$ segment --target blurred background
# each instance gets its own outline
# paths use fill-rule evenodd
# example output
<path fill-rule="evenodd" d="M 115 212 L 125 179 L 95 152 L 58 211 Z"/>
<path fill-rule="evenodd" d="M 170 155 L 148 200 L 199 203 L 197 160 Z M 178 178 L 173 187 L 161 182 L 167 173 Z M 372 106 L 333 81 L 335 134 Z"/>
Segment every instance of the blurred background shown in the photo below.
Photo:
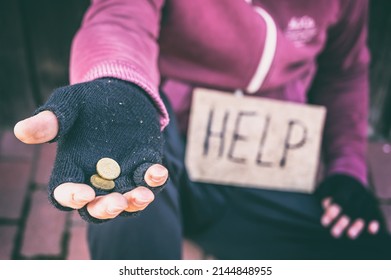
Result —
<path fill-rule="evenodd" d="M 55 87 L 68 84 L 69 51 L 72 38 L 79 26 L 83 15 L 89 4 L 89 0 L 70 0 L 64 1 L 42 0 L 0 0 L 0 259 L 89 259 L 86 243 L 86 225 L 76 214 L 59 212 L 49 205 L 46 196 L 46 189 L 55 155 L 55 144 L 31 146 L 22 144 L 13 136 L 12 127 L 18 121 L 29 116 L 39 104 L 43 103 Z M 391 0 L 370 0 L 369 19 L 369 45 L 372 56 L 370 77 L 371 85 L 371 100 L 369 121 L 370 131 L 368 136 L 370 141 L 369 152 L 370 182 L 380 200 L 391 229 L 391 189 L 390 185 L 391 161 Z M 206 257 L 186 242 L 184 257 L 194 259 Z"/>

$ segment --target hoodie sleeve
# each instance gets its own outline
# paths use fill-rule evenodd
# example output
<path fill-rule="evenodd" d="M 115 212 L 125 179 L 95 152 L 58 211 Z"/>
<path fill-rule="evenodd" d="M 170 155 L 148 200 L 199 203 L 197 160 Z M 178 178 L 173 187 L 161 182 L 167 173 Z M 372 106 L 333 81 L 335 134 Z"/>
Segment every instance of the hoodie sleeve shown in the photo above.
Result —
<path fill-rule="evenodd" d="M 168 114 L 159 96 L 158 87 L 160 79 L 157 63 L 159 50 L 157 41 L 160 27 L 161 10 L 165 0 L 135 1 L 131 4 L 126 0 L 113 0 L 109 1 L 99 0 L 92 0 L 91 4 L 84 17 L 81 27 L 73 40 L 70 65 L 70 84 L 85 82 L 104 77 L 113 77 L 129 81 L 139 86 L 146 91 L 153 100 L 160 113 L 161 126 L 165 127 L 168 122 Z"/>
<path fill-rule="evenodd" d="M 354 0 L 350 1 L 341 1 L 343 6 L 339 22 L 328 30 L 328 43 L 318 59 L 319 68 L 310 93 L 310 101 L 327 107 L 327 116 L 324 134 L 323 150 L 326 169 L 326 175 L 340 173 L 352 176 L 365 184 L 367 183 L 366 151 L 367 145 L 368 89 L 368 76 L 369 52 L 366 44 L 367 36 L 367 18 L 368 4 L 366 0 Z"/>

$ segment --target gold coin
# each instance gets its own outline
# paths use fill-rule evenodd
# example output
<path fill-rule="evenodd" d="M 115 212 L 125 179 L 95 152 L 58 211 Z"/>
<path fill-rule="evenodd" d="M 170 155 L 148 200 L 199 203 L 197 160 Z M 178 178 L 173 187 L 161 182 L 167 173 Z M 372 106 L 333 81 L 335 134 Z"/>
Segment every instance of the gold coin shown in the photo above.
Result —
<path fill-rule="evenodd" d="M 103 158 L 98 161 L 98 162 L 96 166 L 97 172 L 103 179 L 112 180 L 117 179 L 120 174 L 121 170 L 119 164 L 114 160 L 110 158 Z"/>
<path fill-rule="evenodd" d="M 114 181 L 110 180 L 107 180 L 100 177 L 100 176 L 96 174 L 91 176 L 90 181 L 93 186 L 99 189 L 106 190 L 110 190 L 114 188 L 115 186 L 115 185 Z"/>

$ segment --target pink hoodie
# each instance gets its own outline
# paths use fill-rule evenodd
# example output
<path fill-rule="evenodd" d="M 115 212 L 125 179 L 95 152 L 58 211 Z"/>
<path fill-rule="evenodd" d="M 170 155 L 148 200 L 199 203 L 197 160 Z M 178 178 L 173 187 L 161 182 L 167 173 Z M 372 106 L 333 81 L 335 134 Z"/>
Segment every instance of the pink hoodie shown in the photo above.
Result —
<path fill-rule="evenodd" d="M 327 173 L 343 173 L 351 175 L 366 183 L 366 155 L 369 53 L 366 44 L 367 0 L 247 0 L 226 0 L 222 1 L 200 0 L 93 0 L 91 5 L 75 38 L 72 46 L 70 75 L 71 83 L 79 83 L 102 77 L 115 77 L 135 83 L 144 89 L 153 99 L 161 114 L 161 124 L 164 128 L 168 122 L 167 112 L 159 96 L 158 90 L 162 80 L 177 111 L 186 112 L 190 103 L 191 91 L 188 86 L 200 86 L 226 90 L 243 89 L 246 93 L 277 99 L 303 103 L 310 102 L 326 106 L 328 111 L 324 139 L 324 155 Z"/>

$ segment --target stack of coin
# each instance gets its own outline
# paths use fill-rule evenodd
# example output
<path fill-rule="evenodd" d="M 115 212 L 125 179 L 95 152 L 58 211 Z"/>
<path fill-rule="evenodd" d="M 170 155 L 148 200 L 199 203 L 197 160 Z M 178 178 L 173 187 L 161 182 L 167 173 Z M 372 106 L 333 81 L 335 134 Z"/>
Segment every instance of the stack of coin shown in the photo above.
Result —
<path fill-rule="evenodd" d="M 96 169 L 98 174 L 95 174 L 91 176 L 90 181 L 93 186 L 99 189 L 106 190 L 110 190 L 114 188 L 115 184 L 114 180 L 120 175 L 121 171 L 119 164 L 114 160 L 110 158 L 103 158 L 98 161 L 96 165 Z"/>

